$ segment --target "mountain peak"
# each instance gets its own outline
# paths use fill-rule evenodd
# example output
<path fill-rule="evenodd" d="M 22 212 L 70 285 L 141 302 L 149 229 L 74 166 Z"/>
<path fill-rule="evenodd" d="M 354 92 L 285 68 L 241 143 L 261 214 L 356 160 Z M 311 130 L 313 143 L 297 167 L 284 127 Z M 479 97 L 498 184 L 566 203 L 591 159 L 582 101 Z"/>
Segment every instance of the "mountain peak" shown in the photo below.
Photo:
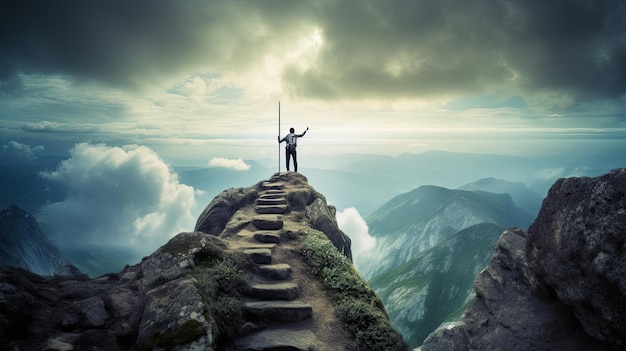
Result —
<path fill-rule="evenodd" d="M 320 349 L 367 349 L 406 350 L 403 339 L 391 326 L 381 301 L 355 271 L 351 263 L 350 239 L 337 227 L 334 208 L 326 204 L 325 198 L 308 185 L 306 177 L 296 173 L 279 173 L 250 187 L 226 189 L 210 203 L 199 217 L 194 232 L 180 233 L 139 264 L 96 278 L 45 278 L 10 268 L 0 269 L 0 279 L 8 283 L 0 285 L 0 296 L 13 303 L 0 309 L 0 338 L 7 348 L 32 349 L 52 349 L 52 345 L 61 345 L 67 349 L 87 349 L 95 347 L 111 350 L 145 349 L 266 350 L 285 348 L 297 350 Z M 44 299 L 47 305 L 46 309 L 38 308 Z"/>
<path fill-rule="evenodd" d="M 51 243 L 45 234 L 41 231 L 35 218 L 25 211 L 15 205 L 11 205 L 0 212 L 0 254 L 0 266 L 8 266 L 19 267 L 41 275 L 53 275 L 58 268 L 66 266 L 70 264 L 69 260 Z"/>

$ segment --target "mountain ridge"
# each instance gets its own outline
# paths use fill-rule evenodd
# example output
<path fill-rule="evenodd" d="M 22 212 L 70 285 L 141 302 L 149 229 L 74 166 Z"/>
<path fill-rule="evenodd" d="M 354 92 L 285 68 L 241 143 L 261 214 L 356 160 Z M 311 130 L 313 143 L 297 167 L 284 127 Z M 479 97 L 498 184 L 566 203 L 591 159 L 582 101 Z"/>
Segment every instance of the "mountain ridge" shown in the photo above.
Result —
<path fill-rule="evenodd" d="M 382 302 L 362 279 L 351 264 L 350 239 L 337 227 L 334 208 L 297 173 L 281 173 L 250 187 L 226 189 L 208 205 L 198 219 L 195 232 L 181 232 L 138 264 L 92 279 L 80 274 L 63 276 L 44 277 L 11 267 L 0 267 L 0 300 L 12 303 L 0 303 L 0 349 L 82 349 L 133 350 L 171 349 L 176 350 L 295 350 L 328 349 L 349 350 L 366 349 L 407 350 L 402 337 L 392 327 Z"/>
<path fill-rule="evenodd" d="M 372 236 L 377 238 L 377 245 L 370 254 L 372 259 L 359 270 L 367 279 L 406 262 L 460 230 L 479 223 L 494 223 L 505 227 L 512 226 L 528 226 L 532 220 L 531 216 L 516 205 L 508 194 L 495 194 L 481 191 L 477 192 L 445 188 L 436 186 L 422 186 L 407 193 L 399 195 L 384 204 L 375 213 L 365 218 Z"/>
<path fill-rule="evenodd" d="M 0 266 L 8 266 L 19 267 L 41 275 L 51 276 L 58 270 L 71 265 L 70 260 L 58 250 L 41 230 L 35 218 L 30 214 L 15 205 L 11 205 L 0 212 Z"/>

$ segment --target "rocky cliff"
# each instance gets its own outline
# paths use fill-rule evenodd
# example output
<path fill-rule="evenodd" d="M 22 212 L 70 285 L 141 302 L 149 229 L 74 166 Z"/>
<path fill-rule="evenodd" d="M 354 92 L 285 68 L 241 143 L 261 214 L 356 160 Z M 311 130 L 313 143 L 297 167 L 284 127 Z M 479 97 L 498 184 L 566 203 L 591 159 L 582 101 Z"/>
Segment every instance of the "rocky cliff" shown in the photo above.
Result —
<path fill-rule="evenodd" d="M 180 233 L 139 264 L 125 267 L 122 271 L 90 279 L 83 274 L 43 277 L 15 267 L 0 269 L 0 349 L 23 350 L 359 350 L 404 350 L 406 346 L 398 333 L 393 329 L 380 300 L 360 277 L 351 264 L 350 239 L 336 227 L 334 208 L 327 205 L 324 197 L 309 186 L 305 177 L 296 173 L 281 173 L 251 187 L 226 190 L 212 201 L 201 215 L 193 232 Z"/>
<path fill-rule="evenodd" d="M 422 351 L 447 350 L 623 350 L 626 343 L 626 169 L 616 169 L 605 175 L 595 178 L 571 178 L 558 180 L 551 188 L 536 219 L 527 231 L 515 228 L 507 229 L 498 240 L 496 251 L 487 267 L 476 278 L 474 284 L 476 294 L 460 321 L 443 326 L 429 336 L 421 347 Z"/>

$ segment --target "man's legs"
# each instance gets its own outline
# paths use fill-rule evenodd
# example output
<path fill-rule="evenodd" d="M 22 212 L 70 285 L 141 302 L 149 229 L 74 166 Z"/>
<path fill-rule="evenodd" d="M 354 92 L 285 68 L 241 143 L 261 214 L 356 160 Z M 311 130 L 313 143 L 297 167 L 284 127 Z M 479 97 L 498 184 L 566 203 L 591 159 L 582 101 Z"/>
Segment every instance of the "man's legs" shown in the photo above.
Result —
<path fill-rule="evenodd" d="M 286 161 L 286 167 L 287 171 L 289 171 L 289 167 L 291 154 L 288 148 L 285 149 Z"/>
<path fill-rule="evenodd" d="M 293 154 L 294 170 L 296 173 L 298 169 L 297 157 L 295 148 L 292 152 Z"/>

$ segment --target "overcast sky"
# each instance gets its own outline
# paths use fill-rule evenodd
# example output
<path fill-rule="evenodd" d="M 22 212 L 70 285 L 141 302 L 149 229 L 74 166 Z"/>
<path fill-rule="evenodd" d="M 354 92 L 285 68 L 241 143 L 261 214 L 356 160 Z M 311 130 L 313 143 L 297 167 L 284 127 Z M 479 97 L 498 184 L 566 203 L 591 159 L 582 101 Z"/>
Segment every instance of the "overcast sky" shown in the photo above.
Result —
<path fill-rule="evenodd" d="M 292 126 L 298 131 L 311 127 L 303 143 L 308 152 L 373 152 L 394 155 L 431 149 L 516 154 L 540 152 L 542 148 L 589 149 L 588 145 L 624 145 L 626 125 L 626 3 L 620 0 L 486 1 L 450 0 L 339 1 L 335 0 L 196 1 L 144 0 L 68 0 L 54 1 L 10 0 L 2 2 L 0 14 L 0 144 L 17 143 L 49 152 L 66 152 L 78 142 L 121 147 L 130 143 L 148 147 L 166 159 L 250 159 L 275 157 L 278 107 L 281 100 L 282 135 Z"/>

